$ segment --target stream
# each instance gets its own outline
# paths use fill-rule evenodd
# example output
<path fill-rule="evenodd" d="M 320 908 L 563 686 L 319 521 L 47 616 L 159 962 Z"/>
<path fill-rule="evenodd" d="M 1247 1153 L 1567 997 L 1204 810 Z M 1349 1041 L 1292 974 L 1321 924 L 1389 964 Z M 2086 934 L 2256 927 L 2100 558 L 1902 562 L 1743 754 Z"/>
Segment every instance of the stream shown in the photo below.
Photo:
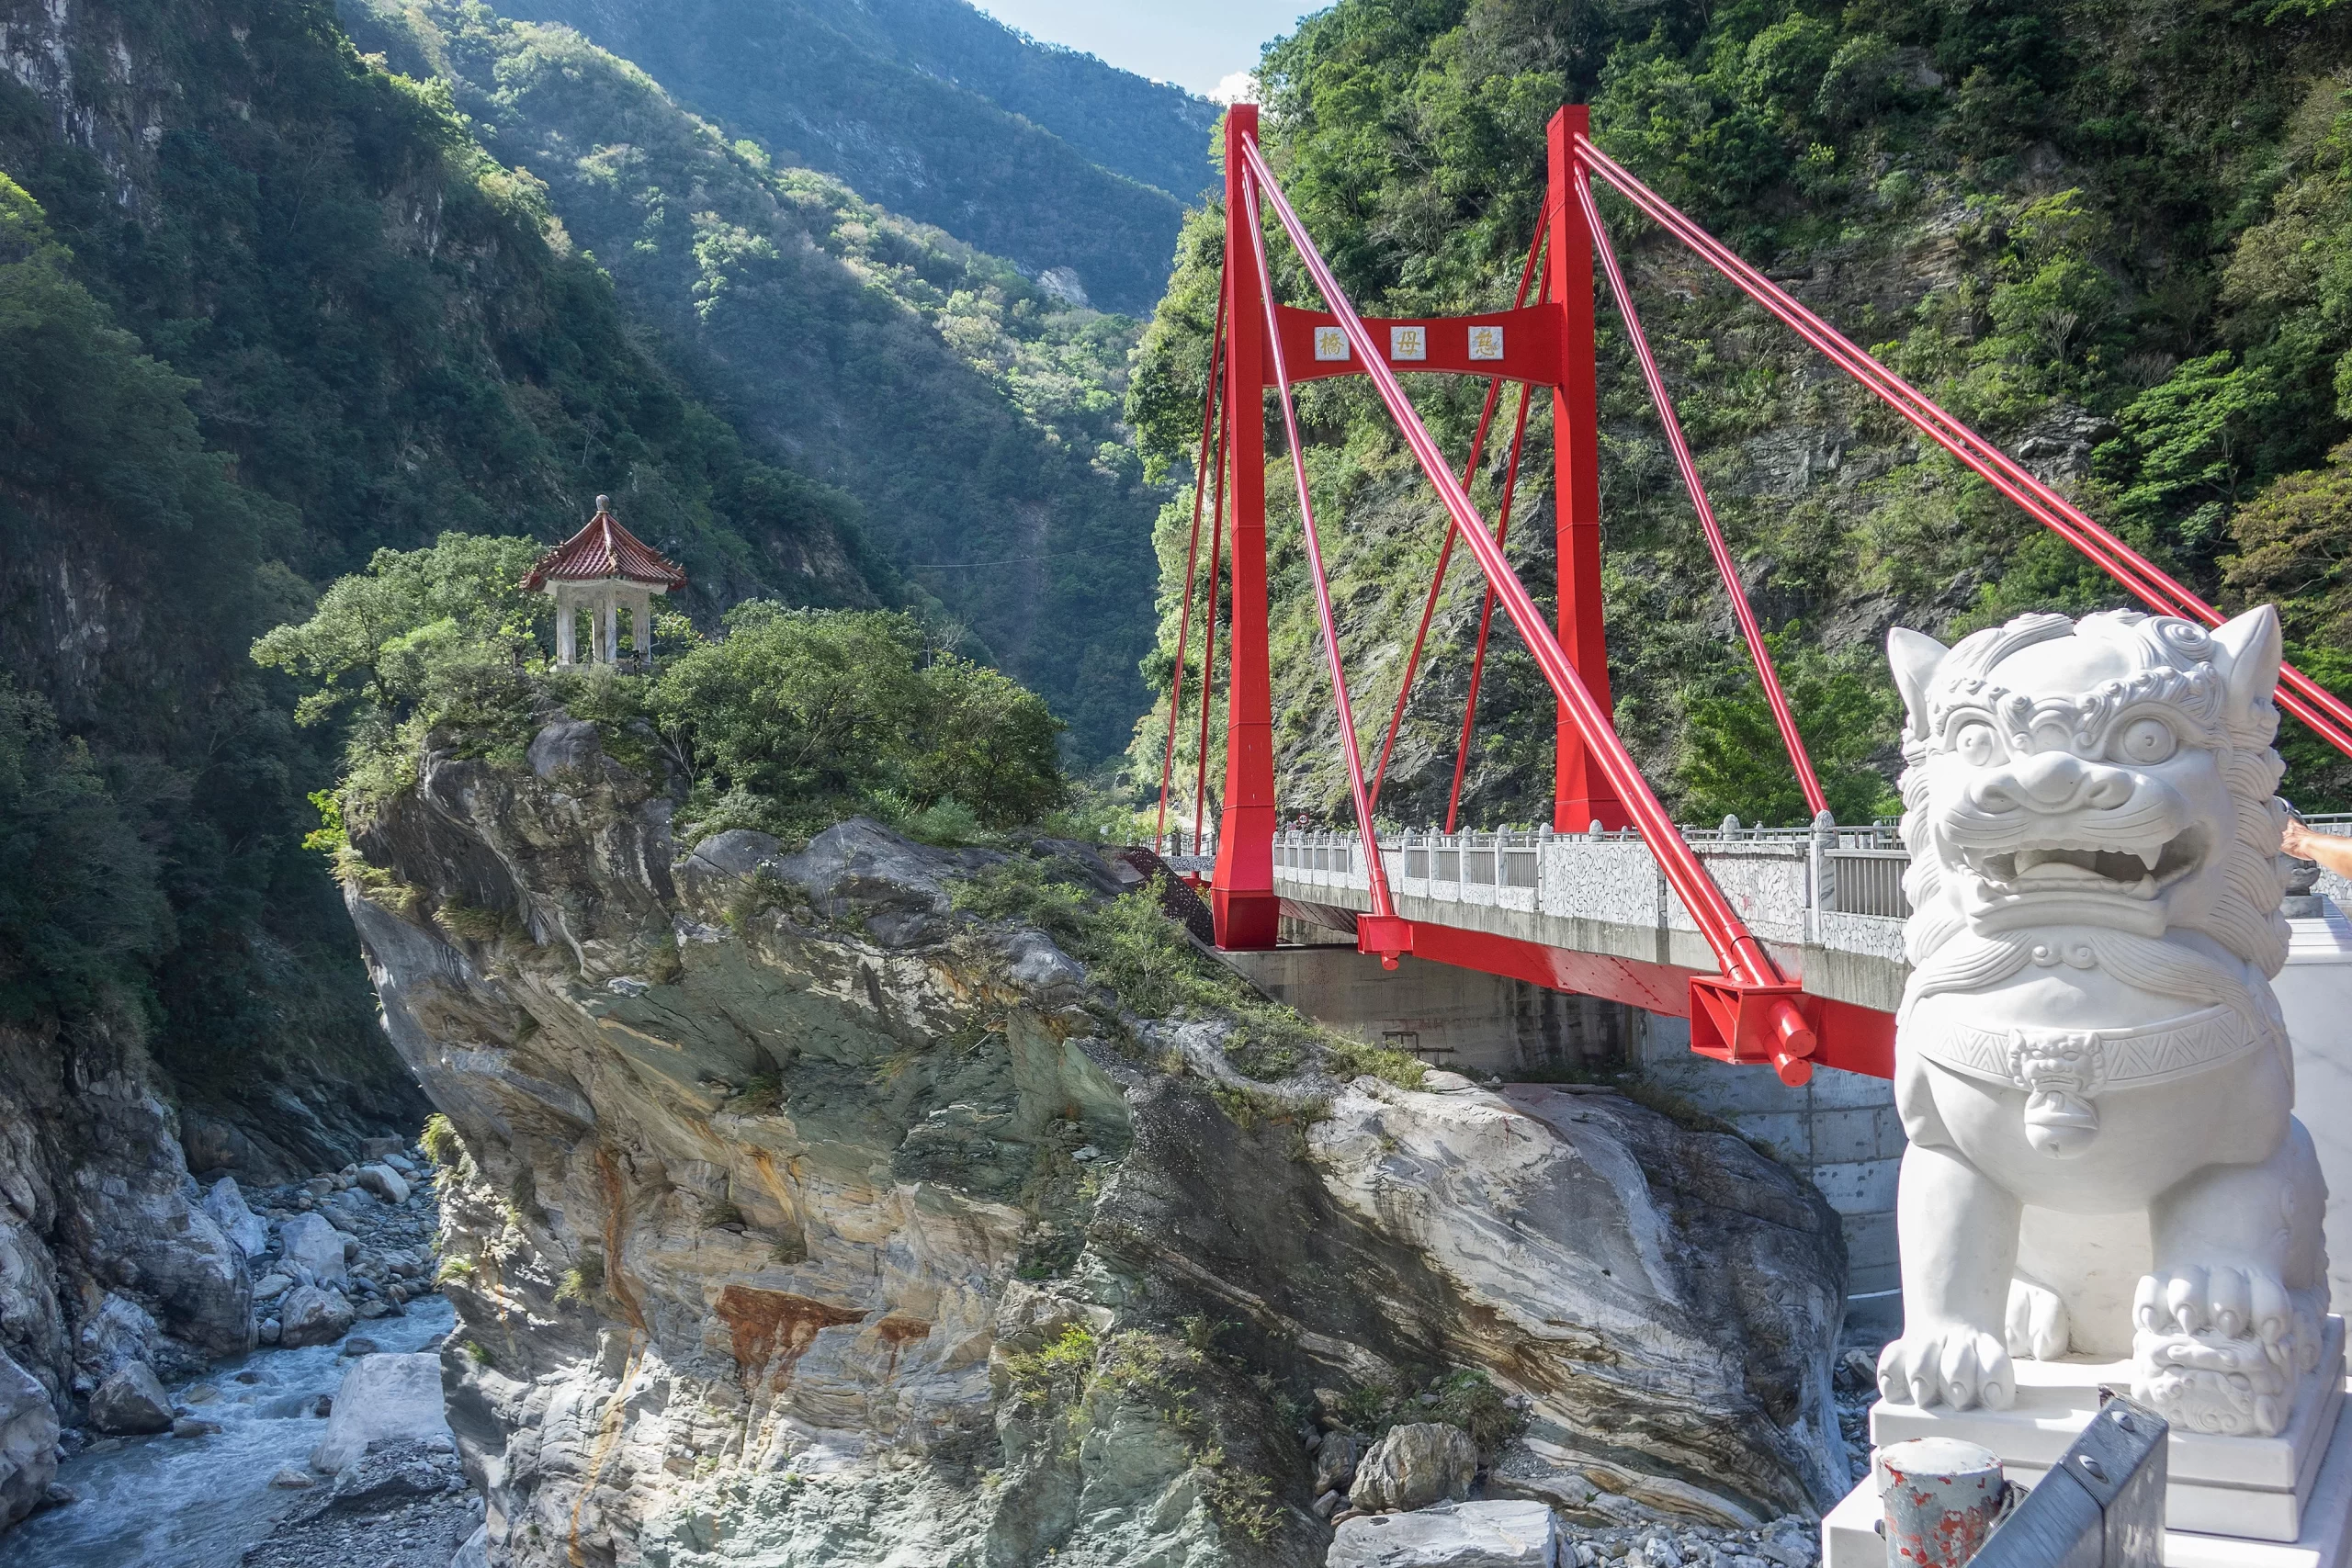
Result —
<path fill-rule="evenodd" d="M 0 1568 L 232 1568 L 307 1492 L 269 1488 L 269 1481 L 284 1466 L 302 1470 L 327 1423 L 309 1413 L 318 1394 L 334 1394 L 349 1364 L 335 1344 L 295 1349 L 261 1348 L 171 1389 L 174 1401 L 224 1427 L 220 1434 L 185 1440 L 166 1435 L 102 1440 L 61 1465 L 58 1480 L 77 1493 L 79 1502 L 37 1514 L 0 1539 Z M 428 1293 L 411 1304 L 404 1316 L 362 1321 L 355 1329 L 386 1353 L 430 1348 L 452 1327 L 455 1312 L 443 1297 Z"/>

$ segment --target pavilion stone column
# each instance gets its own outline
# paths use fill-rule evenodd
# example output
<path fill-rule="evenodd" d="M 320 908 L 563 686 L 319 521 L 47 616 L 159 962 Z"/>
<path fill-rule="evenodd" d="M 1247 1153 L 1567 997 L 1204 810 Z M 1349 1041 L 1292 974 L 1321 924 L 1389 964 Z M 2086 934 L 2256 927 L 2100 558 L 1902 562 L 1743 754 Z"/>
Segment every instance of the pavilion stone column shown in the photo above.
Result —
<path fill-rule="evenodd" d="M 556 607 L 556 661 L 559 668 L 570 668 L 577 662 L 577 605 L 574 594 L 564 585 L 556 582 L 548 587 Z"/>
<path fill-rule="evenodd" d="M 629 602 L 632 648 L 641 667 L 649 672 L 654 666 L 654 644 L 650 592 L 639 587 L 633 594 Z"/>
<path fill-rule="evenodd" d="M 596 595 L 595 613 L 596 660 L 600 664 L 612 665 L 617 661 L 617 594 L 611 583 L 602 583 Z"/>

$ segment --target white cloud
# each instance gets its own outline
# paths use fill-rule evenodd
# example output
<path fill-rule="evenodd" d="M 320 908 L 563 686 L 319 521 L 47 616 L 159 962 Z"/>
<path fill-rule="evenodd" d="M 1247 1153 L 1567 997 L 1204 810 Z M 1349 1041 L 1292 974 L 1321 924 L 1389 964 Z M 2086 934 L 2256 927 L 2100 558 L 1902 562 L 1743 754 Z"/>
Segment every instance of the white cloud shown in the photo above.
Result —
<path fill-rule="evenodd" d="M 1258 84 L 1252 72 L 1245 70 L 1231 73 L 1223 77 L 1207 96 L 1212 101 L 1223 104 L 1240 102 L 1258 103 Z"/>

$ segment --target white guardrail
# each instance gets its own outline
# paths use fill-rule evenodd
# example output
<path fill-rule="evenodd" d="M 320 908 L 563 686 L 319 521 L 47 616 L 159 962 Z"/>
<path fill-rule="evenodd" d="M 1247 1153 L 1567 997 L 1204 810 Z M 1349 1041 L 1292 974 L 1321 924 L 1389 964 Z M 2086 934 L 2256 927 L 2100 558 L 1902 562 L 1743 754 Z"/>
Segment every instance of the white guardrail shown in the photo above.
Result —
<path fill-rule="evenodd" d="M 1694 931 L 1698 930 L 1633 829 L 1564 835 L 1544 830 L 1443 833 L 1410 830 L 1385 836 L 1380 847 L 1391 886 L 1399 896 L 1522 911 L 1532 915 Z M 1910 912 L 1901 884 L 1909 861 L 1891 821 L 1868 826 L 1787 829 L 1742 828 L 1734 819 L 1714 829 L 1684 828 L 1683 834 L 1739 912 L 1761 938 L 1786 942 L 1847 947 L 1874 953 L 1899 953 L 1899 924 Z M 1360 839 L 1345 831 L 1290 829 L 1277 832 L 1272 848 L 1276 878 L 1281 883 L 1368 893 Z M 1214 835 L 1170 847 L 1193 853 L 1168 858 L 1181 868 L 1206 872 L 1213 861 Z"/>

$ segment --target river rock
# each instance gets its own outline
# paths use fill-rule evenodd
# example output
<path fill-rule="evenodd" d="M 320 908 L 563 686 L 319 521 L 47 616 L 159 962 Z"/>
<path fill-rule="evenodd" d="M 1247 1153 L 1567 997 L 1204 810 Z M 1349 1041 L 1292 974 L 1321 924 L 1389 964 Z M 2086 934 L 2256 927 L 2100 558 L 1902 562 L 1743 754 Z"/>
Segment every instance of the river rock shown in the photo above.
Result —
<path fill-rule="evenodd" d="M 184 1439 L 197 1438 L 218 1434 L 223 1429 L 220 1422 L 195 1416 L 180 1416 L 172 1421 L 170 1429 L 173 1438 Z"/>
<path fill-rule="evenodd" d="M 308 1269 L 316 1280 L 339 1281 L 346 1277 L 345 1251 L 343 1234 L 319 1213 L 304 1213 L 286 1221 L 279 1228 L 279 1243 L 286 1261 Z"/>
<path fill-rule="evenodd" d="M 409 1184 L 401 1175 L 384 1163 L 372 1163 L 361 1168 L 356 1181 L 356 1186 L 371 1193 L 389 1205 L 406 1202 L 410 1192 Z"/>
<path fill-rule="evenodd" d="M 449 1568 L 490 1568 L 488 1554 L 488 1531 L 486 1523 L 475 1529 L 453 1557 Z"/>
<path fill-rule="evenodd" d="M 212 1186 L 204 1200 L 204 1210 L 248 1259 L 260 1257 L 267 1248 L 269 1234 L 266 1223 L 251 1211 L 233 1178 L 223 1177 Z"/>
<path fill-rule="evenodd" d="M 331 1286 L 300 1286 L 288 1294 L 278 1309 L 279 1344 L 287 1349 L 330 1343 L 345 1334 L 356 1319 L 356 1312 L 342 1292 Z"/>
<path fill-rule="evenodd" d="M 102 1381 L 132 1362 L 152 1364 L 160 1348 L 161 1328 L 140 1303 L 111 1291 L 103 1297 L 98 1309 L 84 1321 L 78 1337 L 78 1364 L 92 1371 Z"/>
<path fill-rule="evenodd" d="M 401 1154 L 404 1145 L 402 1140 L 395 1136 L 373 1136 L 361 1139 L 359 1147 L 362 1163 L 379 1162 Z"/>
<path fill-rule="evenodd" d="M 89 1402 L 89 1425 L 101 1432 L 124 1435 L 155 1433 L 170 1430 L 174 1418 L 172 1404 L 153 1369 L 142 1362 L 131 1362 L 118 1370 L 102 1382 Z"/>
<path fill-rule="evenodd" d="M 439 1357 L 430 1354 L 377 1354 L 357 1359 L 347 1371 L 334 1397 L 328 1429 L 310 1458 L 313 1468 L 330 1473 L 340 1472 L 374 1446 L 399 1443 L 435 1443 L 452 1447 L 454 1441 L 447 1420 Z"/>
<path fill-rule="evenodd" d="M 1341 1521 L 1325 1561 L 1327 1568 L 1555 1568 L 1560 1559 L 1558 1530 L 1551 1510 L 1541 1503 L 1518 1501 L 1442 1503 L 1416 1512 L 1365 1516 Z"/>
<path fill-rule="evenodd" d="M 450 1440 L 445 1436 L 428 1441 L 380 1438 L 336 1472 L 330 1493 L 330 1506 L 345 1511 L 373 1512 L 393 1503 L 461 1490 L 465 1483 L 462 1467 Z"/>
<path fill-rule="evenodd" d="M 271 1488 L 288 1490 L 308 1490 L 315 1484 L 314 1479 L 304 1471 L 286 1465 L 278 1470 L 268 1483 Z"/>
<path fill-rule="evenodd" d="M 0 1529 L 4 1529 L 43 1504 L 55 1475 L 59 1426 L 46 1390 L 35 1377 L 5 1353 L 0 1353 Z"/>
<path fill-rule="evenodd" d="M 1349 1496 L 1352 1506 L 1371 1512 L 1419 1509 L 1442 1500 L 1465 1501 L 1476 1478 L 1479 1455 L 1467 1433 L 1443 1422 L 1399 1425 L 1373 1445 L 1358 1465 Z"/>

